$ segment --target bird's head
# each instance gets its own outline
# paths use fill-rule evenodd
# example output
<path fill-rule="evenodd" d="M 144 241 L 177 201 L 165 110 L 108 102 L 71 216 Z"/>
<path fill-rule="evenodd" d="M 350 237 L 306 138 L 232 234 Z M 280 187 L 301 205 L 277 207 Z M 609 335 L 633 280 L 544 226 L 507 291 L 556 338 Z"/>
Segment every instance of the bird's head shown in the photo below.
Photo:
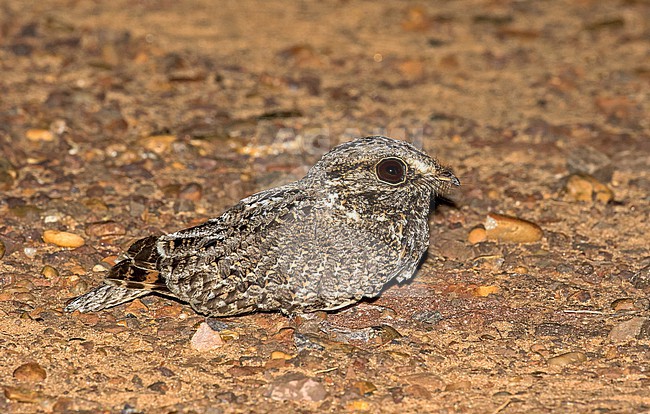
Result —
<path fill-rule="evenodd" d="M 381 199 L 397 193 L 416 193 L 431 197 L 446 192 L 451 186 L 459 186 L 460 182 L 449 168 L 441 166 L 436 160 L 407 142 L 380 136 L 371 136 L 340 144 L 324 155 L 311 169 L 306 178 L 313 179 L 323 186 L 340 194 L 352 194 L 370 193 Z"/>

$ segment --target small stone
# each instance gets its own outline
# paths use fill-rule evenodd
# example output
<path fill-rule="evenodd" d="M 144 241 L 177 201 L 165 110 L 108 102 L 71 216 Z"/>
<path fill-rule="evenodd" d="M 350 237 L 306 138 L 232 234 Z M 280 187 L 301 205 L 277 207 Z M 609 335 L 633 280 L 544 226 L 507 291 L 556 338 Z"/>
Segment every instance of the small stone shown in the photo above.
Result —
<path fill-rule="evenodd" d="M 471 382 L 467 380 L 461 380 L 463 381 L 459 381 L 447 384 L 445 387 L 445 391 L 452 391 L 467 390 L 471 388 Z"/>
<path fill-rule="evenodd" d="M 579 173 L 580 174 L 574 174 L 568 177 L 564 190 L 565 198 L 572 201 L 589 202 L 598 201 L 596 202 L 607 203 L 614 199 L 613 191 L 607 186 L 599 181 L 591 175 Z"/>
<path fill-rule="evenodd" d="M 61 247 L 76 248 L 84 245 L 86 243 L 82 237 L 75 234 L 63 231 L 50 230 L 46 230 L 43 234 L 43 240 L 47 243 L 56 245 Z"/>
<path fill-rule="evenodd" d="M 404 398 L 404 392 L 402 387 L 392 387 L 388 389 L 388 390 L 392 399 L 392 401 L 396 404 L 398 404 L 402 402 Z"/>
<path fill-rule="evenodd" d="M 42 269 L 41 271 L 41 275 L 42 275 L 47 279 L 53 279 L 59 276 L 59 273 L 57 269 L 49 265 L 45 265 Z"/>
<path fill-rule="evenodd" d="M 89 287 L 87 282 L 80 280 L 79 281 L 71 286 L 70 293 L 73 295 L 79 295 L 85 293 L 88 289 Z"/>
<path fill-rule="evenodd" d="M 357 412 L 367 412 L 369 411 L 371 407 L 369 402 L 368 401 L 360 400 L 355 400 L 346 404 L 346 408 L 348 411 Z"/>
<path fill-rule="evenodd" d="M 469 232 L 468 237 L 467 239 L 469 243 L 474 244 L 484 241 L 487 239 L 487 233 L 485 228 L 481 226 L 473 229 Z"/>
<path fill-rule="evenodd" d="M 32 294 L 28 292 L 18 292 L 14 294 L 14 299 L 19 302 L 26 303 L 30 305 L 34 305 L 36 302 L 36 297 Z"/>
<path fill-rule="evenodd" d="M 357 381 L 353 384 L 351 388 L 359 395 L 362 396 L 368 396 L 373 394 L 377 389 L 377 387 L 371 382 L 361 380 L 363 381 Z"/>
<path fill-rule="evenodd" d="M 101 272 L 105 272 L 109 270 L 109 269 L 105 263 L 98 263 L 93 266 L 92 271 L 97 273 Z"/>
<path fill-rule="evenodd" d="M 223 330 L 219 331 L 220 338 L 224 341 L 235 341 L 239 339 L 239 333 L 235 331 L 225 329 L 227 330 Z"/>
<path fill-rule="evenodd" d="M 4 389 L 4 394 L 7 399 L 18 402 L 27 403 L 37 403 L 43 400 L 44 398 L 41 394 L 33 390 L 28 389 L 20 387 L 10 387 L 6 386 Z"/>
<path fill-rule="evenodd" d="M 178 304 L 173 304 L 171 305 L 165 305 L 158 308 L 154 310 L 154 316 L 156 319 L 161 318 L 175 318 L 179 316 L 183 308 Z"/>
<path fill-rule="evenodd" d="M 198 202 L 202 197 L 203 193 L 202 187 L 197 183 L 191 183 L 186 185 L 181 188 L 178 194 L 178 198 L 181 199 L 188 200 L 194 202 Z"/>
<path fill-rule="evenodd" d="M 91 237 L 101 237 L 122 235 L 126 235 L 126 230 L 124 226 L 116 222 L 112 221 L 103 221 L 105 222 L 100 222 L 88 224 L 85 229 L 86 234 Z"/>
<path fill-rule="evenodd" d="M 404 376 L 404 380 L 411 385 L 415 385 L 424 387 L 428 390 L 437 391 L 444 389 L 445 385 L 441 378 L 434 374 L 429 372 L 422 372 L 420 373 L 412 374 Z"/>
<path fill-rule="evenodd" d="M 389 325 L 383 324 L 382 325 L 376 326 L 371 327 L 371 331 L 370 338 L 375 342 L 381 345 L 387 344 L 395 339 L 403 337 L 396 329 Z"/>
<path fill-rule="evenodd" d="M 631 311 L 636 310 L 634 300 L 631 298 L 621 298 L 623 299 L 618 299 L 612 302 L 611 304 L 611 308 L 616 311 Z"/>
<path fill-rule="evenodd" d="M 421 77 L 424 75 L 426 66 L 422 60 L 418 59 L 407 59 L 398 63 L 397 66 L 398 71 L 406 78 L 412 79 L 416 79 Z"/>
<path fill-rule="evenodd" d="M 327 392 L 323 385 L 313 379 L 297 373 L 291 373 L 275 379 L 270 385 L 268 389 L 267 396 L 274 400 L 299 400 L 313 402 L 323 401 L 327 396 Z"/>
<path fill-rule="evenodd" d="M 423 311 L 419 311 L 413 314 L 411 317 L 414 320 L 434 325 L 438 323 L 444 319 L 443 315 L 439 311 L 431 310 L 425 310 Z"/>
<path fill-rule="evenodd" d="M 226 371 L 235 378 L 255 375 L 261 372 L 266 368 L 257 366 L 233 366 Z"/>
<path fill-rule="evenodd" d="M 539 241 L 542 237 L 543 233 L 542 229 L 537 225 L 529 221 L 499 214 L 489 213 L 484 224 L 486 231 L 487 238 L 491 240 L 495 240 L 503 242 L 522 243 L 531 243 Z"/>
<path fill-rule="evenodd" d="M 31 362 L 22 365 L 15 369 L 13 373 L 13 377 L 19 381 L 32 382 L 39 382 L 45 380 L 47 375 L 45 370 L 37 363 Z"/>
<path fill-rule="evenodd" d="M 603 182 L 607 182 L 611 180 L 614 171 L 614 167 L 609 157 L 605 154 L 592 147 L 585 145 L 581 145 L 568 149 L 569 154 L 567 158 L 567 168 L 571 174 L 588 174 Z"/>
<path fill-rule="evenodd" d="M 168 151 L 171 147 L 172 143 L 176 140 L 176 136 L 172 135 L 154 135 L 156 136 L 151 136 L 141 139 L 141 143 L 143 147 L 159 155 L 164 153 Z"/>
<path fill-rule="evenodd" d="M 572 364 L 581 363 L 587 360 L 587 358 L 585 354 L 581 352 L 568 352 L 548 359 L 547 362 L 549 366 L 554 366 L 559 367 Z"/>
<path fill-rule="evenodd" d="M 293 356 L 284 352 L 280 351 L 273 351 L 271 354 L 270 358 L 273 360 L 289 360 L 293 358 Z"/>
<path fill-rule="evenodd" d="M 74 316 L 82 323 L 88 326 L 95 326 L 98 322 L 99 324 L 99 316 L 95 313 L 81 313 L 75 312 Z"/>
<path fill-rule="evenodd" d="M 136 315 L 148 313 L 149 309 L 148 308 L 141 300 L 137 299 L 129 303 L 125 310 L 125 313 L 128 314 Z"/>
<path fill-rule="evenodd" d="M 479 286 L 475 288 L 473 292 L 474 296 L 479 297 L 486 297 L 492 294 L 498 294 L 500 290 L 499 286 L 489 285 L 487 286 Z"/>
<path fill-rule="evenodd" d="M 411 384 L 403 387 L 403 394 L 418 400 L 420 399 L 427 400 L 431 399 L 432 395 L 425 387 L 417 384 Z"/>
<path fill-rule="evenodd" d="M 644 325 L 649 319 L 642 317 L 636 317 L 629 320 L 622 322 L 618 324 L 609 332 L 608 337 L 612 342 L 626 342 L 637 338 L 639 335 Z"/>
<path fill-rule="evenodd" d="M 432 24 L 433 20 L 427 13 L 425 9 L 421 6 L 415 6 L 409 7 L 406 11 L 405 16 L 401 22 L 401 26 L 404 30 L 409 31 L 416 31 L 423 32 L 430 28 Z"/>
<path fill-rule="evenodd" d="M 161 381 L 158 381 L 153 383 L 146 387 L 149 389 L 149 390 L 163 394 L 167 394 L 166 393 L 169 389 L 169 388 L 165 382 Z"/>
<path fill-rule="evenodd" d="M 6 248 L 3 242 L 0 239 L 0 258 L 1 260 L 4 256 L 6 252 Z"/>
<path fill-rule="evenodd" d="M 53 133 L 49 130 L 45 129 L 28 129 L 25 134 L 26 138 L 31 141 L 41 141 L 48 142 L 53 141 L 54 137 Z"/>
<path fill-rule="evenodd" d="M 202 322 L 195 333 L 192 337 L 191 342 L 192 347 L 196 350 L 200 352 L 205 352 L 216 349 L 221 347 L 224 343 L 219 332 L 212 330 L 206 322 Z"/>

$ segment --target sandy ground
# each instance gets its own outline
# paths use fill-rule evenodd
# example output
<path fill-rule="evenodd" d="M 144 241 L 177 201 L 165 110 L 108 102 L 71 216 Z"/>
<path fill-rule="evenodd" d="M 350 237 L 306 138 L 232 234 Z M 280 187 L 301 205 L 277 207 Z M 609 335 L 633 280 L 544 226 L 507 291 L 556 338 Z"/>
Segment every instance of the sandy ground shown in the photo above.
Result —
<path fill-rule="evenodd" d="M 230 413 L 243 412 L 650 413 L 650 98 L 650 3 L 644 0 L 598 1 L 311 1 L 290 2 L 222 1 L 0 1 L 0 387 L 0 413 Z M 452 167 L 464 185 L 431 215 L 431 248 L 412 282 L 389 287 L 379 299 L 321 317 L 335 330 L 305 335 L 295 331 L 296 322 L 274 313 L 209 321 L 223 345 L 211 351 L 196 351 L 190 340 L 205 319 L 183 304 L 155 296 L 95 314 L 63 314 L 64 302 L 99 282 L 117 255 L 136 238 L 176 230 L 217 215 L 247 194 L 301 177 L 320 155 L 339 142 L 376 132 L 411 141 Z M 517 240 L 478 229 L 492 212 L 528 220 L 543 229 L 542 239 Z M 82 237 L 84 246 L 69 249 L 43 240 L 46 230 L 66 231 Z"/>

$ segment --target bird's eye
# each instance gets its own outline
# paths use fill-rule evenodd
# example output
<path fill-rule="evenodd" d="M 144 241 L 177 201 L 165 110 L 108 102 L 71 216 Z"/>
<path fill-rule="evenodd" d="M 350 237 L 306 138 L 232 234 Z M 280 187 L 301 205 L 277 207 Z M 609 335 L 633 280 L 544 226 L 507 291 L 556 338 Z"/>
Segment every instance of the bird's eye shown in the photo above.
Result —
<path fill-rule="evenodd" d="M 407 168 L 404 162 L 397 158 L 388 158 L 380 161 L 376 166 L 376 174 L 379 180 L 394 185 L 403 183 L 405 181 Z"/>

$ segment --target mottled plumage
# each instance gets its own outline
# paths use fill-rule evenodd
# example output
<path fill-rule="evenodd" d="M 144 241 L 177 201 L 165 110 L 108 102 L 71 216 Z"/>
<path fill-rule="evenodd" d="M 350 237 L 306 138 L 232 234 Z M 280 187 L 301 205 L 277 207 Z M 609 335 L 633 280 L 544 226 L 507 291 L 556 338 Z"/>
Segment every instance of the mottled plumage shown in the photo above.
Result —
<path fill-rule="evenodd" d="M 158 237 L 150 236 L 134 243 L 108 274 L 105 284 L 75 299 L 66 307 L 66 311 L 97 311 L 154 292 L 175 297 L 190 304 L 198 313 L 214 316 L 225 316 L 257 311 L 280 311 L 286 314 L 319 310 L 333 310 L 379 294 L 385 284 L 393 279 L 404 281 L 412 276 L 429 243 L 428 217 L 434 196 L 459 182 L 449 169 L 442 167 L 434 160 L 408 143 L 374 135 L 339 145 L 323 156 L 301 180 L 258 193 L 242 200 L 219 216 L 200 225 Z"/>

